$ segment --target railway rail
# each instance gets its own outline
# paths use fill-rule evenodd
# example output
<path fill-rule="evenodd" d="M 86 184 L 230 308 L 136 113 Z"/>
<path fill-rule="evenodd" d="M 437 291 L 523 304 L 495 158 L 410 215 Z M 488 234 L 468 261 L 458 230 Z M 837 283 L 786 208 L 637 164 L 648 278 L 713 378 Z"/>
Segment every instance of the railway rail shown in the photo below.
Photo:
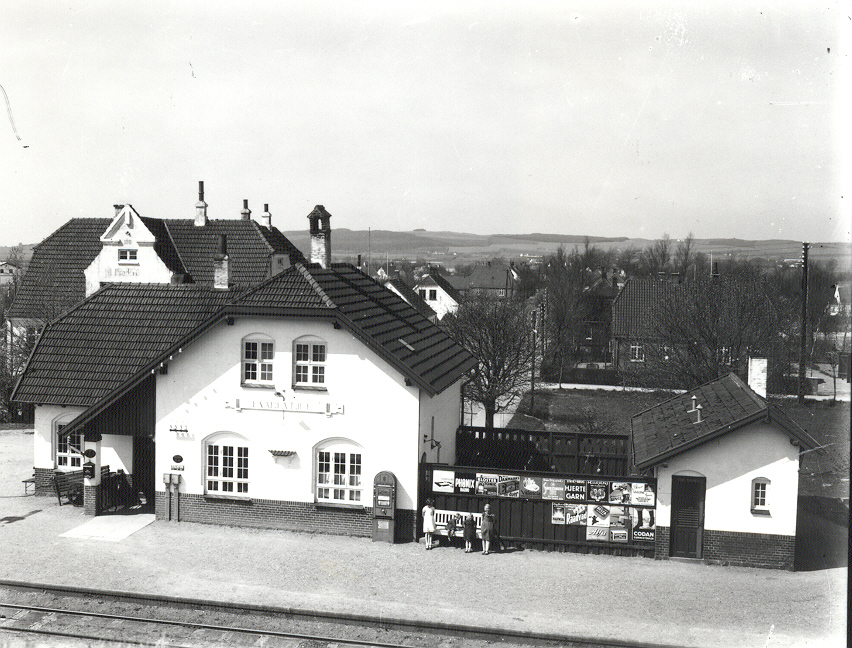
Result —
<path fill-rule="evenodd" d="M 523 633 L 493 629 L 361 616 L 345 616 L 322 612 L 142 595 L 125 592 L 109 592 L 80 588 L 21 583 L 16 581 L 0 581 L 0 644 L 5 633 L 23 637 L 48 636 L 65 641 L 96 642 L 146 646 L 193 648 L 200 646 L 257 646 L 263 648 L 323 648 L 335 646 L 342 648 L 372 646 L 378 648 L 430 648 L 440 646 L 458 648 L 481 648 L 498 643 L 504 646 L 558 646 L 582 648 L 662 648 L 660 644 L 602 641 L 586 638 L 548 635 L 544 633 Z"/>

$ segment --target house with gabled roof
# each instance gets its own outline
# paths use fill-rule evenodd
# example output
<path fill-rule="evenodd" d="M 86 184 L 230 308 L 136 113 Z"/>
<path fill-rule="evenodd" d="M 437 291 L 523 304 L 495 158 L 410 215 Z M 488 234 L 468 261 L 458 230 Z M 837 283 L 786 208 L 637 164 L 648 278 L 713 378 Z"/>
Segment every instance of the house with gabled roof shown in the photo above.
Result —
<path fill-rule="evenodd" d="M 226 236 L 235 261 L 231 270 L 232 282 L 242 285 L 254 285 L 298 262 L 305 262 L 305 257 L 271 222 L 271 216 L 267 204 L 260 222 L 253 220 L 246 200 L 238 219 L 208 219 L 203 183 L 200 183 L 194 218 L 164 219 L 143 217 L 130 205 L 115 205 L 113 218 L 73 218 L 34 248 L 32 257 L 7 315 L 6 343 L 12 358 L 16 347 L 31 349 L 31 343 L 46 323 L 63 313 L 107 283 L 129 282 L 140 283 L 182 283 L 209 284 L 213 281 L 209 259 L 216 250 L 220 236 Z"/>
<path fill-rule="evenodd" d="M 88 514 L 104 513 L 106 485 L 117 473 L 160 519 L 308 530 L 368 536 L 372 533 L 374 477 L 387 471 L 395 476 L 397 538 L 412 538 L 415 529 L 419 462 L 453 460 L 461 407 L 461 382 L 476 361 L 446 334 L 397 295 L 349 264 L 330 264 L 330 215 L 319 207 L 310 214 L 313 264 L 298 262 L 252 287 L 231 282 L 230 269 L 239 264 L 224 235 L 209 260 L 211 283 L 109 283 L 45 328 L 14 391 L 14 400 L 35 406 L 34 458 L 37 490 L 48 493 L 55 472 L 76 472 L 89 463 L 92 477 L 84 477 L 84 505 Z"/>
<path fill-rule="evenodd" d="M 612 339 L 612 363 L 615 368 L 626 373 L 643 370 L 647 351 L 650 345 L 662 345 L 654 316 L 660 304 L 671 298 L 674 292 L 681 289 L 680 285 L 668 281 L 655 278 L 643 278 L 641 279 L 628 279 L 612 301 L 611 331 Z"/>
<path fill-rule="evenodd" d="M 461 293 L 443 276 L 437 272 L 423 274 L 420 280 L 415 283 L 414 290 L 436 314 L 439 321 L 447 314 L 454 314 L 462 300 Z"/>
<path fill-rule="evenodd" d="M 654 406 L 634 416 L 631 421 L 633 461 L 637 469 L 657 478 L 656 519 L 649 522 L 651 527 L 656 526 L 655 553 L 657 558 L 697 559 L 735 565 L 792 569 L 794 564 L 800 456 L 802 452 L 819 451 L 816 441 L 787 415 L 732 373 Z"/>
<path fill-rule="evenodd" d="M 399 296 L 421 314 L 435 324 L 438 319 L 436 312 L 429 306 L 421 295 L 409 286 L 398 276 L 386 279 L 382 282 L 384 286 Z"/>

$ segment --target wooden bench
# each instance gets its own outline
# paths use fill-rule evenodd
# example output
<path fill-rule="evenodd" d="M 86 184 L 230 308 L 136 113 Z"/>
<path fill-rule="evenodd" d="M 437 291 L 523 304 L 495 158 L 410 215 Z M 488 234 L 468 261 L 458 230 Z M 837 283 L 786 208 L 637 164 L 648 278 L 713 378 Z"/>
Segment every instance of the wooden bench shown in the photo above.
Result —
<path fill-rule="evenodd" d="M 53 482 L 54 487 L 60 507 L 63 503 L 62 498 L 65 497 L 68 503 L 78 506 L 83 506 L 83 489 L 84 479 L 82 470 L 68 472 L 58 471 L 54 471 Z M 109 466 L 104 466 L 100 469 L 102 478 L 109 475 Z"/>
<path fill-rule="evenodd" d="M 25 490 L 25 495 L 27 495 L 29 487 L 32 485 L 35 491 L 35 475 L 33 475 L 23 480 L 22 480 Z"/>
<path fill-rule="evenodd" d="M 463 538 L 464 529 L 463 524 L 463 520 L 468 514 L 467 512 L 443 510 L 436 509 L 435 513 L 436 529 L 435 534 L 449 537 L 448 526 L 448 522 L 453 518 L 460 514 L 461 519 L 457 521 L 455 532 L 452 537 Z M 477 537 L 479 537 L 479 532 L 481 529 L 482 517 L 482 513 L 472 513 L 476 524 Z"/>

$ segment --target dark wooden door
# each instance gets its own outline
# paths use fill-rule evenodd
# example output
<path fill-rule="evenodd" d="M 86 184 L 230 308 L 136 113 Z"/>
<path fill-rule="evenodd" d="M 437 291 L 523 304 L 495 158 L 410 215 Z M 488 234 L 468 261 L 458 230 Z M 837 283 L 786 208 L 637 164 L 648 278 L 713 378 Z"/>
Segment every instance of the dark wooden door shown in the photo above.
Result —
<path fill-rule="evenodd" d="M 672 487 L 671 534 L 670 555 L 674 557 L 702 558 L 702 551 L 704 512 L 704 504 L 706 485 L 706 479 L 702 477 L 680 476 L 672 476 Z"/>
<path fill-rule="evenodd" d="M 133 467 L 133 482 L 135 492 L 143 494 L 149 506 L 153 506 L 155 491 L 155 477 L 154 473 L 155 463 L 155 448 L 153 436 L 142 435 L 134 437 Z"/>

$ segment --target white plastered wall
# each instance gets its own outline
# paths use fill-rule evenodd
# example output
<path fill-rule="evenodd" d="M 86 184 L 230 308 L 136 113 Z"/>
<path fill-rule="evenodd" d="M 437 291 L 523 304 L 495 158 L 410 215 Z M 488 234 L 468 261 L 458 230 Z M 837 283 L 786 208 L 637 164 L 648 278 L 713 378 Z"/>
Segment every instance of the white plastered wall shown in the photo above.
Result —
<path fill-rule="evenodd" d="M 657 526 L 671 526 L 671 495 L 673 475 L 706 476 L 706 489 L 704 529 L 711 530 L 789 535 L 795 535 L 798 488 L 799 449 L 790 443 L 790 435 L 769 423 L 759 421 L 670 459 L 657 469 L 658 487 Z M 751 513 L 752 480 L 758 477 L 769 479 L 769 515 Z"/>
<path fill-rule="evenodd" d="M 328 439 L 347 439 L 362 448 L 363 505 L 372 505 L 372 485 L 375 474 L 386 469 L 394 473 L 398 481 L 398 507 L 413 509 L 417 500 L 418 464 L 419 387 L 405 385 L 405 377 L 345 329 L 334 329 L 331 323 L 309 319 L 237 318 L 232 326 L 222 322 L 172 359 L 166 375 L 157 375 L 156 436 L 156 487 L 163 489 L 162 474 L 181 466 L 181 492 L 204 494 L 204 440 L 214 433 L 227 432 L 246 438 L 249 449 L 249 496 L 260 499 L 305 502 L 314 502 L 314 448 Z M 274 390 L 240 386 L 242 338 L 259 332 L 274 340 L 274 375 L 277 388 L 287 400 L 295 398 L 302 402 L 330 402 L 332 406 L 342 405 L 343 413 L 333 414 L 234 409 L 236 398 L 243 406 L 252 401 L 280 401 Z M 292 389 L 293 341 L 307 334 L 327 342 L 326 392 L 311 392 Z M 293 451 L 292 457 L 274 457 L 269 450 Z M 172 459 L 178 455 L 184 460 L 178 465 Z"/>
<path fill-rule="evenodd" d="M 34 468 L 55 469 L 55 454 L 56 442 L 55 435 L 56 425 L 60 423 L 69 423 L 83 412 L 85 408 L 77 407 L 66 407 L 46 405 L 34 407 L 34 424 L 33 462 Z M 132 436 L 103 434 L 101 442 L 101 466 L 108 466 L 113 473 L 120 469 L 131 474 L 133 463 L 133 440 Z"/>
<path fill-rule="evenodd" d="M 420 442 L 420 448 L 419 457 L 426 453 L 426 461 L 430 463 L 439 463 L 454 464 L 456 452 L 455 448 L 456 432 L 460 422 L 460 397 L 462 381 L 461 379 L 432 398 L 421 389 Z M 432 438 L 439 443 L 432 443 Z"/>

